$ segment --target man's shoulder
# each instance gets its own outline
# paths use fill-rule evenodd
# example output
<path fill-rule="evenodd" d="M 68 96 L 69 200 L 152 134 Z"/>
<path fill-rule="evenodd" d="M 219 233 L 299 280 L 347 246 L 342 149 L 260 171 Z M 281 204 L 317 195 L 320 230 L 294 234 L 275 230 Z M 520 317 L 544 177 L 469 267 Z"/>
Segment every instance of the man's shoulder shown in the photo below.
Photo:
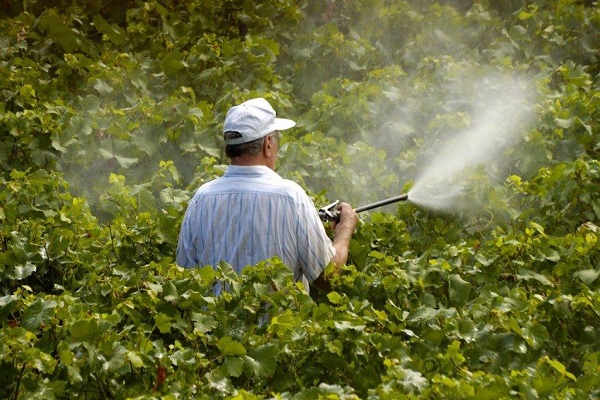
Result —
<path fill-rule="evenodd" d="M 198 188 L 195 193 L 196 196 L 209 194 L 220 193 L 260 192 L 267 193 L 278 194 L 283 196 L 298 197 L 303 197 L 308 196 L 305 190 L 297 182 L 282 178 L 277 179 L 263 178 L 245 180 L 216 178 L 217 179 L 205 183 Z"/>
<path fill-rule="evenodd" d="M 286 188 L 290 190 L 290 191 L 297 192 L 302 194 L 306 194 L 305 190 L 296 182 L 283 178 L 278 181 L 278 182 L 281 186 Z"/>
<path fill-rule="evenodd" d="M 296 182 L 282 177 L 272 171 L 267 172 L 262 171 L 258 174 L 249 174 L 243 175 L 237 174 L 230 174 L 205 183 L 198 188 L 194 196 L 197 199 L 201 197 L 212 196 L 235 196 L 244 193 L 251 195 L 256 195 L 258 194 L 286 199 L 297 205 L 302 204 L 310 205 L 312 202 L 304 189 Z"/>

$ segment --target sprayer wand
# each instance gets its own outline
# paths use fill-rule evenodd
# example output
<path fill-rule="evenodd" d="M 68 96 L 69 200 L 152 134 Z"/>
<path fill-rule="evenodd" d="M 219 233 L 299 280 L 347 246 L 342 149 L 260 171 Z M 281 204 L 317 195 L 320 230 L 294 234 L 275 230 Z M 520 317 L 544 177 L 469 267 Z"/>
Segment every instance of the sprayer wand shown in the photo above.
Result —
<path fill-rule="evenodd" d="M 405 201 L 409 198 L 407 194 L 403 194 L 398 196 L 393 197 L 355 208 L 354 211 L 358 213 L 383 206 L 389 204 L 401 201 Z M 340 200 L 336 200 L 336 201 L 321 208 L 318 212 L 320 219 L 325 222 L 332 221 L 339 221 L 340 216 L 338 211 L 336 211 L 336 207 Z"/>

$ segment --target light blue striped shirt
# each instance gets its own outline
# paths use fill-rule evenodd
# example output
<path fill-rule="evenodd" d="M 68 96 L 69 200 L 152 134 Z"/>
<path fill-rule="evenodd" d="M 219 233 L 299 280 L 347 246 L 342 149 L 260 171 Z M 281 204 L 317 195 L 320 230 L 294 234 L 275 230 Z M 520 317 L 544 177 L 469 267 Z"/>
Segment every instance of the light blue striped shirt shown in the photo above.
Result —
<path fill-rule="evenodd" d="M 237 166 L 231 165 L 222 177 L 201 186 L 192 199 L 185 214 L 180 232 L 176 261 L 180 266 L 187 267 L 210 265 L 217 266 L 221 260 L 229 263 L 238 273 L 245 267 L 275 256 L 279 257 L 293 272 L 294 279 L 303 283 L 308 292 L 310 283 L 318 277 L 335 254 L 334 246 L 327 235 L 312 201 L 298 184 L 282 178 L 267 166 Z M 220 293 L 220 287 L 216 287 L 216 294 Z"/>

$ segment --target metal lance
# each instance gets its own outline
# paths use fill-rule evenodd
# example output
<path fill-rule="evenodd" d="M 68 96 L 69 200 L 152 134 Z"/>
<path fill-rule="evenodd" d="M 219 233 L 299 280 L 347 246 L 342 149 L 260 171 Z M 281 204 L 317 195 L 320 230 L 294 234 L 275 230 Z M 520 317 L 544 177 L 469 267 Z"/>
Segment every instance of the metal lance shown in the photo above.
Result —
<path fill-rule="evenodd" d="M 358 213 L 380 207 L 397 202 L 404 201 L 408 200 L 408 194 L 404 194 L 397 196 L 386 199 L 362 206 L 353 209 Z M 320 219 L 325 222 L 330 221 L 339 221 L 340 216 L 338 211 L 335 209 L 340 201 L 336 199 L 336 201 L 321 208 L 318 212 Z"/>

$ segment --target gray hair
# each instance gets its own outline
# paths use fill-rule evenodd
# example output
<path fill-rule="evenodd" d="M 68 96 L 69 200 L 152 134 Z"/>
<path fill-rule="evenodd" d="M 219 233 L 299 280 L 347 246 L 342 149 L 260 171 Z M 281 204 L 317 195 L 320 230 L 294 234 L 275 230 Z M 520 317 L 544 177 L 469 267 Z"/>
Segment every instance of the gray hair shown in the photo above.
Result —
<path fill-rule="evenodd" d="M 267 135 L 258 139 L 249 142 L 238 144 L 227 144 L 225 148 L 225 152 L 227 157 L 231 159 L 244 155 L 255 156 L 259 154 L 262 150 L 263 145 L 266 137 L 270 135 L 278 142 L 279 138 L 279 131 L 275 131 Z M 225 140 L 227 140 L 241 137 L 242 136 L 239 132 L 233 131 L 228 131 L 223 134 Z"/>

